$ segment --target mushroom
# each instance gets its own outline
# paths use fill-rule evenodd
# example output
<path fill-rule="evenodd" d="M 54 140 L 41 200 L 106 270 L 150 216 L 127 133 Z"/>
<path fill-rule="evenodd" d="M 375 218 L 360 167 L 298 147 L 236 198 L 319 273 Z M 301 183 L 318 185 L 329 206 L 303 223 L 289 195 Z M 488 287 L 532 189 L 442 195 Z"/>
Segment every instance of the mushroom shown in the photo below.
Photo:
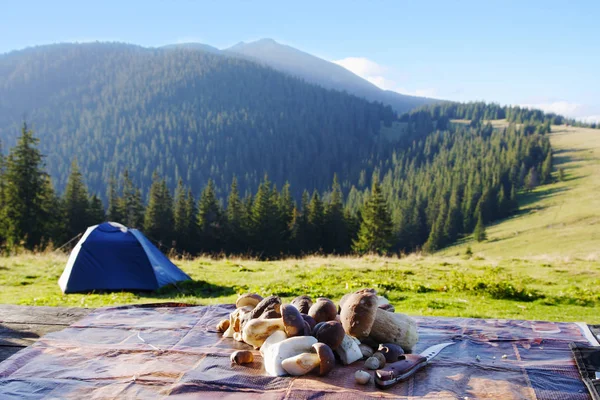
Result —
<path fill-rule="evenodd" d="M 270 296 L 265 298 L 257 304 L 250 314 L 249 319 L 254 319 L 259 317 L 268 309 L 273 309 L 280 313 L 281 299 L 277 296 Z"/>
<path fill-rule="evenodd" d="M 378 358 L 376 357 L 369 357 L 365 362 L 364 367 L 371 370 L 375 370 L 380 368 L 380 362 Z"/>
<path fill-rule="evenodd" d="M 254 358 L 252 352 L 247 350 L 239 350 L 241 351 L 236 351 L 231 354 L 230 359 L 232 363 L 235 363 L 239 365 L 253 362 Z"/>
<path fill-rule="evenodd" d="M 391 312 L 395 312 L 395 309 L 393 305 L 389 304 L 378 305 L 379 308 L 385 311 Z"/>
<path fill-rule="evenodd" d="M 372 356 L 374 352 L 372 348 L 369 346 L 365 344 L 361 343 L 360 345 L 359 343 L 359 349 L 360 349 L 363 356 L 363 358 L 368 358 Z"/>
<path fill-rule="evenodd" d="M 246 306 L 250 306 L 254 309 L 263 299 L 263 297 L 257 294 L 253 293 L 246 293 L 248 294 L 244 294 L 240 295 L 236 301 L 236 308 L 240 308 Z"/>
<path fill-rule="evenodd" d="M 357 339 L 350 336 L 346 334 L 343 339 L 339 347 L 335 351 L 340 357 L 340 359 L 344 365 L 348 365 L 358 360 L 362 359 L 362 354 L 358 345 L 360 343 Z"/>
<path fill-rule="evenodd" d="M 274 319 L 252 319 L 245 324 L 242 333 L 242 337 L 243 341 L 259 349 L 265 340 L 274 332 L 278 330 L 284 330 L 288 337 L 303 335 L 305 330 L 305 322 L 296 308 L 288 304 L 281 306 L 282 317 Z"/>
<path fill-rule="evenodd" d="M 404 354 L 402 347 L 393 343 L 382 343 L 378 349 L 378 353 L 383 354 L 387 362 L 397 362 L 400 356 Z"/>
<path fill-rule="evenodd" d="M 362 370 L 358 370 L 355 374 L 355 379 L 358 384 L 365 385 L 369 383 L 371 379 L 371 375 L 367 372 Z"/>
<path fill-rule="evenodd" d="M 229 328 L 230 324 L 230 320 L 228 319 L 223 319 L 216 325 L 217 332 L 222 333 L 226 331 Z"/>
<path fill-rule="evenodd" d="M 305 295 L 301 295 L 303 296 L 299 296 L 292 300 L 291 304 L 297 308 L 302 314 L 308 314 L 308 312 L 310 308 L 313 304 L 312 300 L 309 296 Z"/>
<path fill-rule="evenodd" d="M 316 326 L 316 321 L 310 316 L 306 314 L 301 314 L 303 319 L 310 325 L 311 332 L 313 328 L 314 330 L 315 324 Z"/>
<path fill-rule="evenodd" d="M 331 300 L 326 298 L 321 297 L 309 308 L 308 315 L 312 317 L 317 323 L 327 321 L 335 320 L 337 313 L 337 309 L 335 305 Z"/>
<path fill-rule="evenodd" d="M 379 368 L 383 368 L 385 365 L 387 361 L 385 355 L 378 351 L 374 353 L 372 357 L 377 359 L 379 362 Z M 397 361 L 396 359 L 395 361 Z"/>
<path fill-rule="evenodd" d="M 265 353 L 269 347 L 286 339 L 287 339 L 287 336 L 284 331 L 280 330 L 279 330 L 277 331 L 276 331 L 267 338 L 264 342 L 260 349 L 260 352 L 264 359 L 264 357 Z"/>
<path fill-rule="evenodd" d="M 400 345 L 405 352 L 411 352 L 418 339 L 418 335 L 416 323 L 409 317 L 403 314 L 388 312 L 378 308 L 377 301 L 377 296 L 371 291 L 362 289 L 349 296 L 343 305 L 340 316 L 342 324 L 347 334 L 356 337 L 361 340 L 369 337 L 379 343 L 392 343 Z"/>
<path fill-rule="evenodd" d="M 234 337 L 234 333 L 241 332 L 242 324 L 241 322 L 245 315 L 247 315 L 252 311 L 252 307 L 248 306 L 243 306 L 245 307 L 238 308 L 231 313 L 229 319 L 230 323 L 229 326 L 223 334 L 223 337 Z"/>
<path fill-rule="evenodd" d="M 286 374 L 286 370 L 282 366 L 283 359 L 284 360 L 302 353 L 310 352 L 312 347 L 317 341 L 313 336 L 300 336 L 290 338 L 274 343 L 270 343 L 264 353 L 264 366 L 267 373 L 271 376 L 282 376 Z"/>
<path fill-rule="evenodd" d="M 288 358 L 282 361 L 282 367 L 291 375 L 297 376 L 304 375 L 318 367 L 320 367 L 317 375 L 322 376 L 330 372 L 335 364 L 335 358 L 333 352 L 330 347 L 323 343 L 317 343 L 312 346 L 314 353 L 302 353 L 293 357 Z"/>
<path fill-rule="evenodd" d="M 327 344 L 332 350 L 336 350 L 340 345 L 344 339 L 345 333 L 344 329 L 340 323 L 336 321 L 319 322 L 313 330 L 312 334 L 319 342 Z"/>

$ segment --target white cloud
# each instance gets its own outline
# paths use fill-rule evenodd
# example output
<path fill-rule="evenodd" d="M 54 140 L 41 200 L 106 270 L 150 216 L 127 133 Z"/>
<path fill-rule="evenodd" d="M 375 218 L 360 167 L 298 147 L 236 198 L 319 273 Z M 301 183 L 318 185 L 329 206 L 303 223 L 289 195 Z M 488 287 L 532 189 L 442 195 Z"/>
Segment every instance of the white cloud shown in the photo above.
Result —
<path fill-rule="evenodd" d="M 403 94 L 425 97 L 433 97 L 437 95 L 436 90 L 432 88 L 416 89 L 411 91 L 399 85 L 397 81 L 392 77 L 399 75 L 394 69 L 377 63 L 364 57 L 348 57 L 344 59 L 332 61 L 375 85 L 381 89 L 393 91 Z"/>
<path fill-rule="evenodd" d="M 591 115 L 593 116 L 588 116 L 577 118 L 583 122 L 588 123 L 600 123 L 600 115 Z"/>

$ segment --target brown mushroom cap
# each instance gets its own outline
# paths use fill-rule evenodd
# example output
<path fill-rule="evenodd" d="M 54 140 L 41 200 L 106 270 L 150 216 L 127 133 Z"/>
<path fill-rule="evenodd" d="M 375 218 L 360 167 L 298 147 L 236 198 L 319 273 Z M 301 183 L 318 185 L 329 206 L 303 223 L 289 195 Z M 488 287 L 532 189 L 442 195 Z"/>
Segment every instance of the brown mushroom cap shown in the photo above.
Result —
<path fill-rule="evenodd" d="M 281 306 L 281 313 L 283 321 L 285 327 L 284 329 L 288 337 L 299 336 L 304 334 L 305 328 L 305 322 L 297 308 L 289 304 L 285 304 Z"/>
<path fill-rule="evenodd" d="M 393 305 L 389 304 L 383 304 L 378 306 L 381 309 L 390 312 L 395 312 L 395 309 Z"/>
<path fill-rule="evenodd" d="M 301 314 L 303 319 L 309 324 L 311 331 L 315 327 L 316 323 L 316 321 L 310 316 L 306 314 Z"/>
<path fill-rule="evenodd" d="M 323 376 L 327 374 L 332 370 L 335 365 L 335 357 L 331 348 L 327 344 L 323 343 L 315 343 L 312 347 L 315 351 L 319 357 L 320 361 L 319 371 L 318 375 Z"/>
<path fill-rule="evenodd" d="M 303 336 L 312 336 L 312 329 L 309 323 L 305 320 L 304 321 L 304 331 Z"/>
<path fill-rule="evenodd" d="M 384 343 L 379 345 L 378 351 L 384 355 L 387 362 L 389 363 L 398 361 L 399 357 L 404 354 L 404 350 L 399 345 L 392 343 Z"/>
<path fill-rule="evenodd" d="M 281 303 L 281 299 L 277 296 L 268 296 L 258 303 L 251 313 L 250 318 L 251 319 L 257 318 L 261 316 L 264 311 L 268 308 L 274 309 L 278 312 L 280 312 Z"/>
<path fill-rule="evenodd" d="M 359 339 L 365 338 L 370 335 L 371 328 L 374 322 L 377 309 L 377 297 L 373 292 L 368 289 L 364 289 L 356 292 L 347 298 L 342 307 L 340 315 L 341 322 L 346 333 Z"/>
<path fill-rule="evenodd" d="M 337 314 L 337 309 L 334 303 L 330 299 L 324 298 L 318 298 L 316 302 L 311 306 L 307 314 L 312 317 L 317 323 L 325 321 L 329 321 L 334 320 Z"/>
<path fill-rule="evenodd" d="M 336 350 L 341 344 L 344 338 L 345 334 L 344 329 L 340 323 L 336 321 L 325 321 L 327 322 L 322 322 L 316 325 L 313 331 L 313 335 L 319 342 L 327 344 L 332 350 Z"/>
<path fill-rule="evenodd" d="M 240 295 L 236 301 L 236 308 L 240 308 L 246 306 L 256 307 L 263 299 L 263 297 L 257 294 L 253 293 L 246 293 L 248 294 L 244 294 Z"/>
<path fill-rule="evenodd" d="M 310 308 L 313 304 L 312 300 L 309 296 L 305 295 L 301 295 L 303 296 L 299 296 L 292 300 L 291 304 L 297 308 L 302 314 L 307 314 Z"/>

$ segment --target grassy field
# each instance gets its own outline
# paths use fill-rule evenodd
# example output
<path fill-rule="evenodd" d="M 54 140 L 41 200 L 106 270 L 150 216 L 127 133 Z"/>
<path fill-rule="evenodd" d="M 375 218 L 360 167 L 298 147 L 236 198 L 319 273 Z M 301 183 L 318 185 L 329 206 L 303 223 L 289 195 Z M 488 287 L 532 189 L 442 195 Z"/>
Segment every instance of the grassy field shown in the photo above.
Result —
<path fill-rule="evenodd" d="M 563 168 L 565 173 L 565 181 L 539 187 L 521 199 L 519 214 L 487 228 L 488 241 L 479 243 L 467 239 L 455 246 L 444 249 L 439 255 L 451 255 L 464 252 L 467 246 L 471 247 L 474 253 L 487 257 L 517 257 L 550 258 L 575 257 L 594 260 L 600 259 L 600 130 L 559 126 L 554 128 L 550 137 L 554 153 L 554 169 Z"/>
<path fill-rule="evenodd" d="M 207 258 L 174 261 L 194 279 L 153 293 L 134 293 L 128 292 L 63 295 L 56 283 L 68 258 L 64 253 L 26 254 L 0 259 L 0 303 L 39 305 L 92 307 L 147 302 L 174 301 L 198 304 L 233 303 L 238 293 L 252 291 L 263 295 L 276 294 L 288 300 L 300 294 L 329 297 L 337 301 L 345 293 L 364 287 L 374 287 L 395 305 L 397 310 L 408 314 L 498 318 L 533 319 L 600 323 L 600 162 L 600 131 L 557 126 L 551 138 L 556 154 L 556 166 L 566 169 L 566 181 L 538 188 L 522 200 L 520 214 L 488 228 L 488 241 L 479 244 L 468 239 L 431 257 L 414 255 L 402 258 L 362 257 L 311 257 L 299 260 L 291 259 L 273 262 L 233 259 L 212 260 Z M 472 247 L 473 255 L 467 255 L 467 247 Z"/>

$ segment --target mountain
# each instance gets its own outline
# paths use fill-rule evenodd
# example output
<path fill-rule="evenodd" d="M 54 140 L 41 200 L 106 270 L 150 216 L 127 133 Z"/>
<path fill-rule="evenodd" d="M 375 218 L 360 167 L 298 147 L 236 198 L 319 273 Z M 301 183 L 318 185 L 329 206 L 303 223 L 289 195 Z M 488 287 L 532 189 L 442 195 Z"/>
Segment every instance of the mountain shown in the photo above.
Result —
<path fill-rule="evenodd" d="M 277 70 L 302 78 L 308 82 L 315 83 L 324 87 L 344 91 L 372 101 L 376 101 L 391 105 L 398 113 L 403 113 L 422 105 L 433 103 L 437 100 L 405 95 L 390 91 L 383 90 L 339 65 L 322 59 L 289 46 L 278 43 L 271 39 L 262 39 L 257 41 L 248 43 L 241 42 L 223 51 L 227 53 L 246 57 L 263 63 Z"/>
<path fill-rule="evenodd" d="M 212 46 L 206 44 L 193 42 L 186 43 L 181 43 L 166 45 L 160 48 L 167 49 L 180 49 L 197 50 L 215 54 L 222 54 L 221 50 Z"/>
<path fill-rule="evenodd" d="M 371 158 L 374 150 L 378 145 L 381 126 L 391 126 L 397 117 L 391 108 L 344 93 L 325 89 L 245 59 L 220 55 L 188 45 L 157 49 L 117 43 L 87 43 L 43 46 L 0 55 L 0 138 L 5 149 L 14 145 L 24 117 L 40 139 L 41 150 L 45 154 L 47 167 L 59 192 L 65 187 L 71 161 L 75 157 L 92 192 L 104 195 L 110 176 L 128 170 L 133 183 L 147 193 L 155 170 L 165 177 L 172 189 L 180 177 L 197 195 L 210 178 L 214 181 L 219 193 L 226 191 L 234 175 L 238 178 L 240 191 L 255 190 L 265 173 L 279 187 L 289 180 L 298 197 L 302 190 L 323 190 L 330 185 L 334 173 L 338 173 L 342 182 L 354 182 Z"/>

